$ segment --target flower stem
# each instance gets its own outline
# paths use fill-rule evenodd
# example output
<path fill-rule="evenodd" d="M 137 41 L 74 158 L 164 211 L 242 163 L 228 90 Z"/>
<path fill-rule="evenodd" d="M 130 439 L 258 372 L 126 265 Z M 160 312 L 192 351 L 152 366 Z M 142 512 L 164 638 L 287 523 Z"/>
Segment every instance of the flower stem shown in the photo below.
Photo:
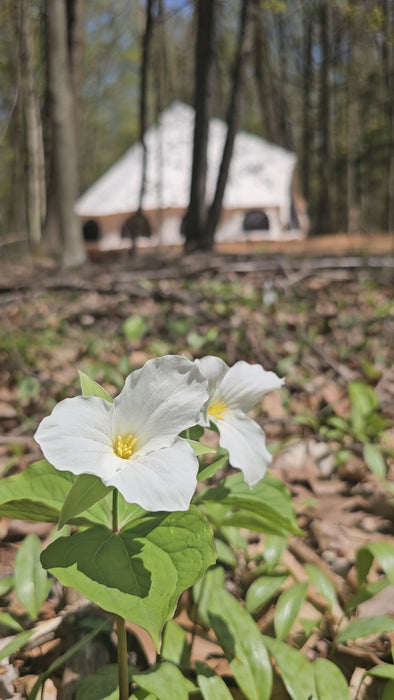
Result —
<path fill-rule="evenodd" d="M 112 512 L 112 529 L 114 533 L 118 532 L 118 492 L 116 488 L 114 488 L 113 491 Z"/>
<path fill-rule="evenodd" d="M 119 700 L 128 700 L 129 696 L 128 666 L 127 653 L 127 642 L 125 621 L 122 617 L 117 615 L 116 618 L 116 623 L 118 646 L 118 671 L 119 693 Z"/>
<path fill-rule="evenodd" d="M 125 622 L 124 618 L 116 614 L 116 626 L 118 646 L 117 654 L 118 664 L 119 700 L 128 700 L 129 696 L 128 665 L 127 650 L 127 640 Z M 114 533 L 118 533 L 118 492 L 116 488 L 113 489 L 112 514 L 112 529 Z"/>

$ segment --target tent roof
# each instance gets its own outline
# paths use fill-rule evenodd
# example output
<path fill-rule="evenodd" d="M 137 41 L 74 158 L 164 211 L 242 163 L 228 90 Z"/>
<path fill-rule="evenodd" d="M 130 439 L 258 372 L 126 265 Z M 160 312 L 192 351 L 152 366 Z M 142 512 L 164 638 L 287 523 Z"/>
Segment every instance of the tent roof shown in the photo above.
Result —
<path fill-rule="evenodd" d="M 177 101 L 162 113 L 158 125 L 151 128 L 146 132 L 147 160 L 147 173 L 143 207 L 145 211 L 172 208 L 186 209 L 189 201 L 194 121 L 194 109 Z M 225 209 L 248 209 L 275 206 L 288 209 L 290 202 L 290 181 L 296 162 L 296 155 L 263 139 L 245 132 L 237 132 L 223 204 Z M 138 207 L 142 162 L 142 146 L 138 143 L 133 146 L 76 201 L 76 212 L 81 216 L 95 217 L 135 211 Z M 207 199 L 211 199 L 213 195 L 227 128 L 222 120 L 212 119 L 210 123 L 208 149 Z"/>

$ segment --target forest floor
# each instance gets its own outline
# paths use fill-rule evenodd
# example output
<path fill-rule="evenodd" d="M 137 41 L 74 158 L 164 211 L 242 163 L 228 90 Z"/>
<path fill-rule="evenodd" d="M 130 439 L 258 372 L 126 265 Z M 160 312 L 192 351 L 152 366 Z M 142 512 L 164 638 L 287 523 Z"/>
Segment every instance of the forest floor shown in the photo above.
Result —
<path fill-rule="evenodd" d="M 299 524 L 306 535 L 291 538 L 282 562 L 298 580 L 305 580 L 304 564 L 314 564 L 330 579 L 342 611 L 356 588 L 355 556 L 359 548 L 374 541 L 394 541 L 394 368 L 393 242 L 386 236 L 360 237 L 342 236 L 283 244 L 243 243 L 208 254 L 181 256 L 179 251 L 138 252 L 134 259 L 124 256 L 93 262 L 78 270 L 62 271 L 48 264 L 35 267 L 17 262 L 0 266 L 0 474 L 6 477 L 23 469 L 41 456 L 32 436 L 38 423 L 59 399 L 79 393 L 77 370 L 82 369 L 114 395 L 120 390 L 125 376 L 153 356 L 169 353 L 184 354 L 192 358 L 208 354 L 221 355 L 230 365 L 240 359 L 256 362 L 286 378 L 285 389 L 267 395 L 254 415 L 264 428 L 274 459 L 270 471 L 285 482 L 293 497 Z M 390 658 L 394 634 L 386 632 L 339 646 L 335 659 L 353 688 L 358 685 L 365 670 Z M 15 698 L 23 697 L 59 652 L 60 642 L 56 634 L 13 655 Z M 45 545 L 51 536 L 50 525 L 0 518 L 0 578 L 12 575 L 16 552 L 27 533 L 37 533 Z M 357 616 L 394 615 L 394 588 L 390 585 L 357 607 Z M 375 398 L 361 436 L 354 425 L 356 395 L 348 389 L 353 385 L 372 388 Z M 191 659 L 205 660 L 224 676 L 230 671 L 225 660 L 216 658 L 214 643 L 195 634 Z M 31 624 L 13 588 L 0 595 L 0 632 L 7 634 L 1 623 L 1 613 L 10 613 L 25 625 Z M 302 652 L 309 658 L 328 655 L 328 643 L 317 631 L 309 635 Z M 40 621 L 55 619 L 61 612 L 62 595 L 53 591 L 40 610 Z M 228 588 L 241 598 L 245 579 L 239 561 L 235 569 L 228 565 Z M 68 668 L 58 670 L 46 684 L 45 699 L 55 698 Z M 155 652 L 146 635 L 134 629 L 147 666 L 155 661 Z M 273 602 L 255 618 L 266 634 L 272 627 Z M 382 686 L 375 681 L 358 696 L 374 700 L 382 697 Z M 249 553 L 263 552 L 263 536 L 252 536 Z M 382 573 L 377 565 L 371 572 L 371 584 L 378 580 Z M 0 667 L 0 686 L 12 683 L 1 679 L 10 667 Z M 374 446 L 366 459 L 365 443 Z M 291 630 L 290 644 L 300 629 Z"/>

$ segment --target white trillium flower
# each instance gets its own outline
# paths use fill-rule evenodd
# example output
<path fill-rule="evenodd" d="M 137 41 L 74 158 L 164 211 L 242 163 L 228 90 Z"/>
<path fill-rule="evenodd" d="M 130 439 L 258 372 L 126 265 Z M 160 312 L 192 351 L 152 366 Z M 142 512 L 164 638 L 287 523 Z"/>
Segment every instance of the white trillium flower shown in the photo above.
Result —
<path fill-rule="evenodd" d="M 102 398 L 79 396 L 61 401 L 48 417 L 44 418 L 34 435 L 46 458 L 56 469 L 77 474 L 91 474 L 100 478 L 105 485 L 117 488 L 127 502 L 138 504 L 147 511 L 187 510 L 195 489 L 198 461 L 188 442 L 177 436 L 181 431 L 197 423 L 202 406 L 207 398 L 206 382 L 193 362 L 184 357 L 171 355 L 146 361 L 145 365 L 128 376 L 121 392 L 112 403 Z"/>
<path fill-rule="evenodd" d="M 252 365 L 244 361 L 237 362 L 230 368 L 220 357 L 206 356 L 196 361 L 197 366 L 208 381 L 209 399 L 205 405 L 200 420 L 201 425 L 208 427 L 211 421 L 217 428 L 220 436 L 219 441 L 220 446 L 228 450 L 230 464 L 243 472 L 246 483 L 251 487 L 263 477 L 272 458 L 266 446 L 265 435 L 261 427 L 251 418 L 246 415 L 265 393 L 281 387 L 285 381 L 271 371 L 265 371 L 261 365 L 257 364 Z"/>

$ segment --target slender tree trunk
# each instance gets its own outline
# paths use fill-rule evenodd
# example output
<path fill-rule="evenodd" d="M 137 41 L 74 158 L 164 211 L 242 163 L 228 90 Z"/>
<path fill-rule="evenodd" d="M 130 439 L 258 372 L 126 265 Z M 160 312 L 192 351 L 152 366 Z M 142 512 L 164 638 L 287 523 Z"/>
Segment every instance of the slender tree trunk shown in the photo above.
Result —
<path fill-rule="evenodd" d="M 45 212 L 45 201 L 43 197 L 45 177 L 43 170 L 43 153 L 42 128 L 38 104 L 35 81 L 34 54 L 31 25 L 31 9 L 29 0 L 19 0 L 19 26 L 20 32 L 19 55 L 20 79 L 24 120 L 26 148 L 26 215 L 30 243 L 33 250 L 38 248 L 41 240 L 42 228 Z"/>
<path fill-rule="evenodd" d="M 141 211 L 143 206 L 143 201 L 145 189 L 147 165 L 147 149 L 145 139 L 145 135 L 147 128 L 147 90 L 149 62 L 150 49 L 153 32 L 154 21 L 153 20 L 153 8 L 154 0 L 146 0 L 146 12 L 145 27 L 142 39 L 142 51 L 140 81 L 140 108 L 139 112 L 140 125 L 140 141 L 142 148 L 142 161 L 141 178 L 139 198 L 139 205 L 138 210 Z"/>
<path fill-rule="evenodd" d="M 185 250 L 189 251 L 200 248 L 204 248 L 205 244 L 203 235 L 206 218 L 206 201 L 207 152 L 209 128 L 212 72 L 214 53 L 215 0 L 198 0 L 197 7 L 197 34 L 195 60 L 195 119 L 193 149 L 193 157 L 189 206 L 185 219 Z"/>
<path fill-rule="evenodd" d="M 230 100 L 227 113 L 227 132 L 213 201 L 209 209 L 204 238 L 206 248 L 212 248 L 215 232 L 221 215 L 223 199 L 233 152 L 234 143 L 239 123 L 242 95 L 242 87 L 244 83 L 247 58 L 251 48 L 250 43 L 251 13 L 251 0 L 243 0 L 241 8 L 237 53 L 234 65 Z"/>
<path fill-rule="evenodd" d="M 259 0 L 253 0 L 252 5 L 253 37 L 253 48 L 254 74 L 261 111 L 263 120 L 265 124 L 267 138 L 274 143 L 279 143 L 280 139 L 278 126 L 278 122 L 275 111 L 274 96 L 275 91 L 272 80 L 272 70 L 270 64 L 268 45 L 268 34 L 265 26 L 264 26 L 263 11 L 260 6 Z"/>
<path fill-rule="evenodd" d="M 311 101 L 313 74 L 312 49 L 313 27 L 313 17 L 310 7 L 307 7 L 304 17 L 304 50 L 303 54 L 302 89 L 303 96 L 302 107 L 302 153 L 301 157 L 302 187 L 305 198 L 308 199 L 310 192 L 310 173 L 311 161 L 310 157 L 311 151 L 311 139 L 312 135 L 311 124 Z"/>
<path fill-rule="evenodd" d="M 65 0 L 46 0 L 45 8 L 47 39 L 48 82 L 51 116 L 53 161 L 53 179 L 56 195 L 56 208 L 62 244 L 62 261 L 65 266 L 71 266 L 83 263 L 87 259 L 79 222 L 74 211 L 74 204 L 78 194 L 77 175 L 77 154 L 74 123 L 73 100 L 70 71 L 67 48 L 67 32 Z"/>
<path fill-rule="evenodd" d="M 394 44 L 394 10 L 392 4 L 392 0 L 381 0 L 382 11 L 384 19 L 382 37 L 382 62 L 384 75 L 385 101 L 387 120 L 388 141 L 387 162 L 386 216 L 386 227 L 389 232 L 394 232 Z"/>
<path fill-rule="evenodd" d="M 355 48 L 355 35 L 352 23 L 352 17 L 348 17 L 348 43 L 349 49 L 347 79 L 347 170 L 347 232 L 350 234 L 360 231 L 360 208 L 357 193 L 357 145 L 359 141 L 357 95 L 357 86 L 356 84 L 357 76 Z"/>
<path fill-rule="evenodd" d="M 320 140 L 319 157 L 319 177 L 317 199 L 317 208 L 315 233 L 324 233 L 330 231 L 330 134 L 330 53 L 329 30 L 329 17 L 328 0 L 320 0 L 319 14 L 320 26 L 320 49 L 321 53 L 320 64 L 319 109 L 319 119 L 317 128 L 319 133 Z"/>

